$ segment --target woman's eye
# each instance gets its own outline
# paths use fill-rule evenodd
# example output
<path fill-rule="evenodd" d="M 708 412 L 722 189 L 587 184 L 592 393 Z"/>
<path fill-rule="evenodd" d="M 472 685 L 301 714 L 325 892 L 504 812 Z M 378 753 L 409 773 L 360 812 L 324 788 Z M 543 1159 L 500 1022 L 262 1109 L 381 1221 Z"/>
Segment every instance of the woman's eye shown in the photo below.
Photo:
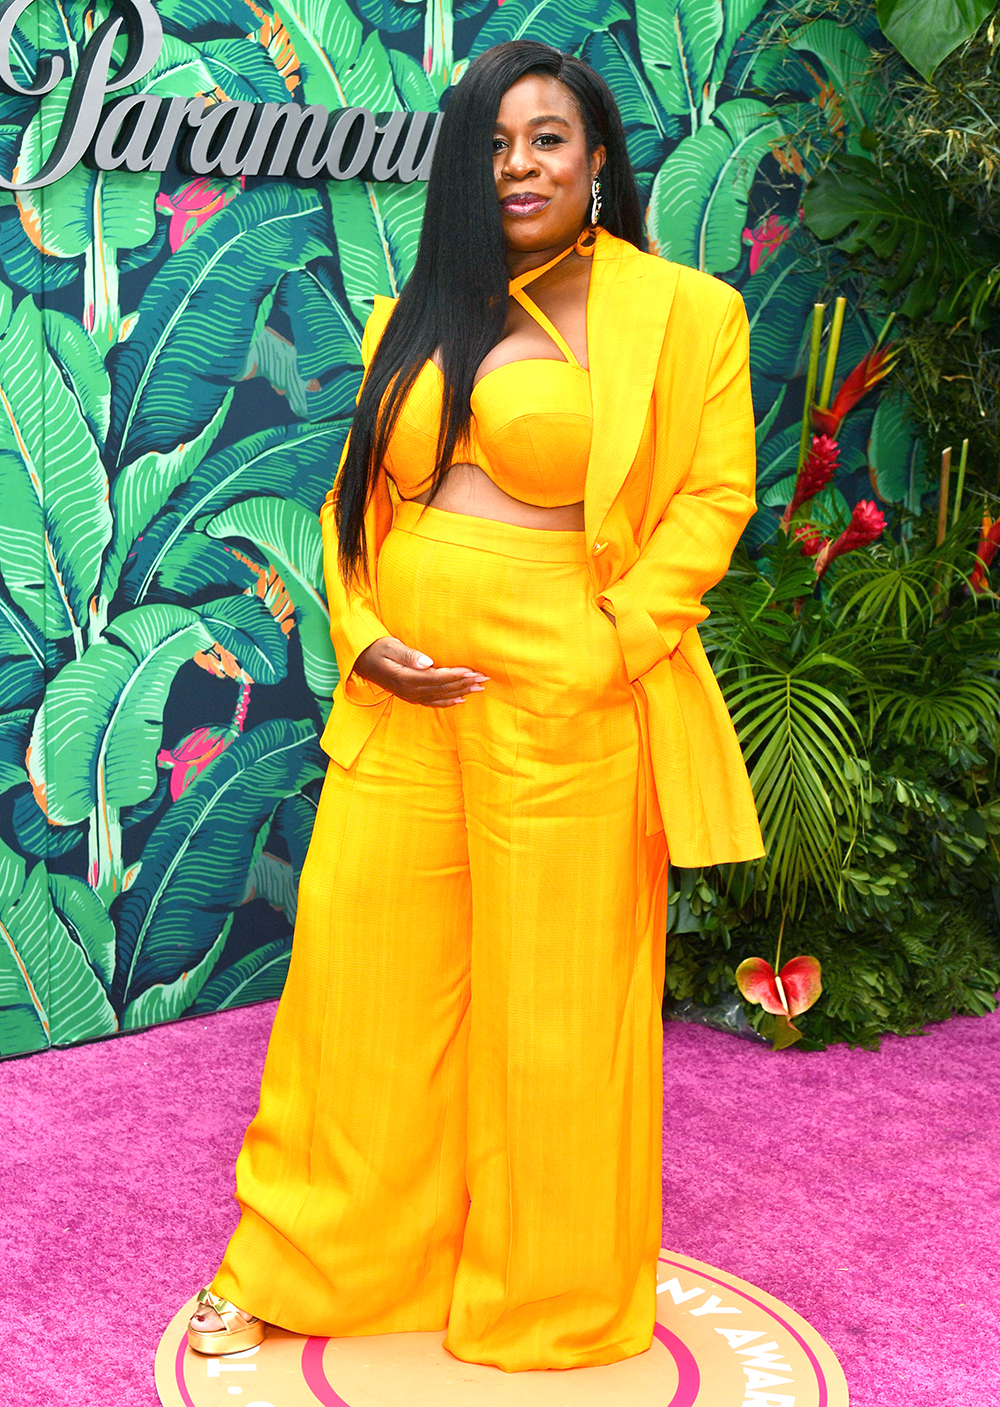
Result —
<path fill-rule="evenodd" d="M 562 144 L 565 139 L 559 135 L 554 133 L 542 133 L 536 140 L 547 145 Z"/>

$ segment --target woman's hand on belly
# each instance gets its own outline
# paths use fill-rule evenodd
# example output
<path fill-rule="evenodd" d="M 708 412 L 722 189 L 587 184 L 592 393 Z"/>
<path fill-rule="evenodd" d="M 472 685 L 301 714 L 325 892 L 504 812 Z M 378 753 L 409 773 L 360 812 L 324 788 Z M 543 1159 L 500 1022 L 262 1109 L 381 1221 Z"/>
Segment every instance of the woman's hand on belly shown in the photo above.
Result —
<path fill-rule="evenodd" d="M 526 503 L 507 494 L 494 483 L 480 466 L 469 463 L 453 464 L 446 472 L 433 499 L 430 488 L 412 500 L 437 509 L 525 527 L 558 531 L 584 531 L 584 502 L 555 507 L 542 507 Z"/>
<path fill-rule="evenodd" d="M 463 667 L 435 668 L 433 660 L 394 637 L 387 636 L 375 641 L 358 656 L 352 672 L 387 690 L 405 701 L 430 707 L 449 707 L 462 702 L 469 693 L 482 691 L 489 677 Z"/>

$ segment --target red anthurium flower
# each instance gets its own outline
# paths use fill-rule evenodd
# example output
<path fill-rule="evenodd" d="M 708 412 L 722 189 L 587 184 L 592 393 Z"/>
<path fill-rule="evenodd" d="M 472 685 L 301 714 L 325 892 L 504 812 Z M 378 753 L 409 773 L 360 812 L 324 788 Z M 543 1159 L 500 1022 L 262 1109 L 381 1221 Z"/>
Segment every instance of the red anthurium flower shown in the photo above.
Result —
<path fill-rule="evenodd" d="M 872 501 L 861 500 L 854 508 L 851 522 L 846 530 L 820 550 L 816 558 L 816 576 L 821 578 L 836 558 L 849 552 L 871 545 L 884 531 L 886 521 L 883 514 Z"/>
<path fill-rule="evenodd" d="M 983 594 L 989 589 L 988 570 L 1000 544 L 1000 519 L 993 521 L 986 514 L 983 519 L 980 541 L 977 550 L 977 562 L 970 577 L 970 587 L 975 594 Z"/>
<path fill-rule="evenodd" d="M 802 1033 L 792 1024 L 792 1018 L 809 1009 L 818 999 L 822 991 L 820 962 L 813 957 L 801 955 L 786 962 L 777 975 L 767 961 L 761 958 L 749 958 L 740 963 L 735 975 L 738 988 L 747 1001 L 762 1006 L 764 1010 L 775 1015 L 776 1023 L 773 1048 L 782 1048 L 801 1038 Z"/>
<path fill-rule="evenodd" d="M 777 975 L 769 962 L 762 958 L 749 958 L 743 961 L 736 970 L 736 981 L 741 992 L 748 1001 L 761 1005 L 769 1013 L 796 1016 L 809 1009 L 816 1001 L 821 993 L 821 967 L 818 960 L 809 956 L 798 956 L 786 962 Z"/>
<path fill-rule="evenodd" d="M 895 363 L 895 344 L 891 343 L 882 348 L 868 353 L 848 375 L 837 392 L 829 409 L 825 410 L 813 407 L 811 414 L 813 426 L 822 433 L 836 437 L 843 419 L 868 391 L 891 371 Z"/>
<path fill-rule="evenodd" d="M 832 481 L 839 467 L 839 447 L 835 440 L 824 434 L 813 436 L 810 449 L 797 476 L 793 496 L 781 520 L 781 528 L 787 533 L 793 517 L 800 507 L 814 497 Z"/>

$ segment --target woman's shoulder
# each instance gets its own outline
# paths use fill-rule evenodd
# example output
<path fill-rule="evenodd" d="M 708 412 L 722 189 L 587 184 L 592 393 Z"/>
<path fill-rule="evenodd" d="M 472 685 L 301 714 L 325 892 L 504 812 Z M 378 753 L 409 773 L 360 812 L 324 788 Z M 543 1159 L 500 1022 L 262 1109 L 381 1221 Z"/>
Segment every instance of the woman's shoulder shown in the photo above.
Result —
<path fill-rule="evenodd" d="M 675 301 L 698 308 L 703 315 L 716 312 L 722 317 L 733 302 L 741 297 L 738 291 L 717 276 L 667 259 L 657 254 L 640 254 L 646 276 L 672 288 Z"/>
<path fill-rule="evenodd" d="M 734 300 L 740 300 L 740 294 L 720 278 L 668 259 L 655 252 L 646 253 L 623 240 L 612 237 L 622 266 L 621 273 L 627 268 L 632 277 L 640 277 L 644 283 L 642 297 L 662 295 L 671 298 L 676 308 L 690 307 L 704 317 L 724 317 Z"/>
<path fill-rule="evenodd" d="M 373 298 L 373 304 L 372 311 L 366 323 L 366 333 L 369 328 L 381 331 L 388 321 L 398 302 L 398 297 L 375 294 Z"/>
<path fill-rule="evenodd" d="M 396 306 L 399 298 L 376 294 L 373 298 L 373 306 L 364 326 L 361 345 L 362 364 L 367 368 L 390 317 Z"/>

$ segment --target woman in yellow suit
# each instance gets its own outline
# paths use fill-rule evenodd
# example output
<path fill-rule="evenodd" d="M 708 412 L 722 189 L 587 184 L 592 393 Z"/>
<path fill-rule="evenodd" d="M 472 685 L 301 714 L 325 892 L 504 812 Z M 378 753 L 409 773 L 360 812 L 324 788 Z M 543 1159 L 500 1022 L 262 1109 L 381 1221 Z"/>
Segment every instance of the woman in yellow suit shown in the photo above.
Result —
<path fill-rule="evenodd" d="M 481 55 L 452 92 L 436 149 L 416 269 L 398 300 L 377 298 L 361 346 L 366 372 L 345 457 L 322 517 L 332 632 L 342 679 L 322 742 L 331 759 L 302 880 L 290 971 L 268 1051 L 260 1103 L 236 1167 L 241 1222 L 189 1328 L 194 1348 L 220 1354 L 259 1342 L 265 1320 L 304 1334 L 335 1336 L 443 1329 L 452 1355 L 510 1371 L 610 1364 L 651 1346 L 661 1217 L 662 999 L 668 854 L 683 867 L 747 859 L 763 853 L 752 796 L 731 722 L 694 628 L 754 506 L 754 428 L 749 388 L 747 320 L 741 297 L 718 280 L 642 252 L 641 213 L 620 119 L 607 86 L 584 64 L 536 42 L 514 41 Z"/>

